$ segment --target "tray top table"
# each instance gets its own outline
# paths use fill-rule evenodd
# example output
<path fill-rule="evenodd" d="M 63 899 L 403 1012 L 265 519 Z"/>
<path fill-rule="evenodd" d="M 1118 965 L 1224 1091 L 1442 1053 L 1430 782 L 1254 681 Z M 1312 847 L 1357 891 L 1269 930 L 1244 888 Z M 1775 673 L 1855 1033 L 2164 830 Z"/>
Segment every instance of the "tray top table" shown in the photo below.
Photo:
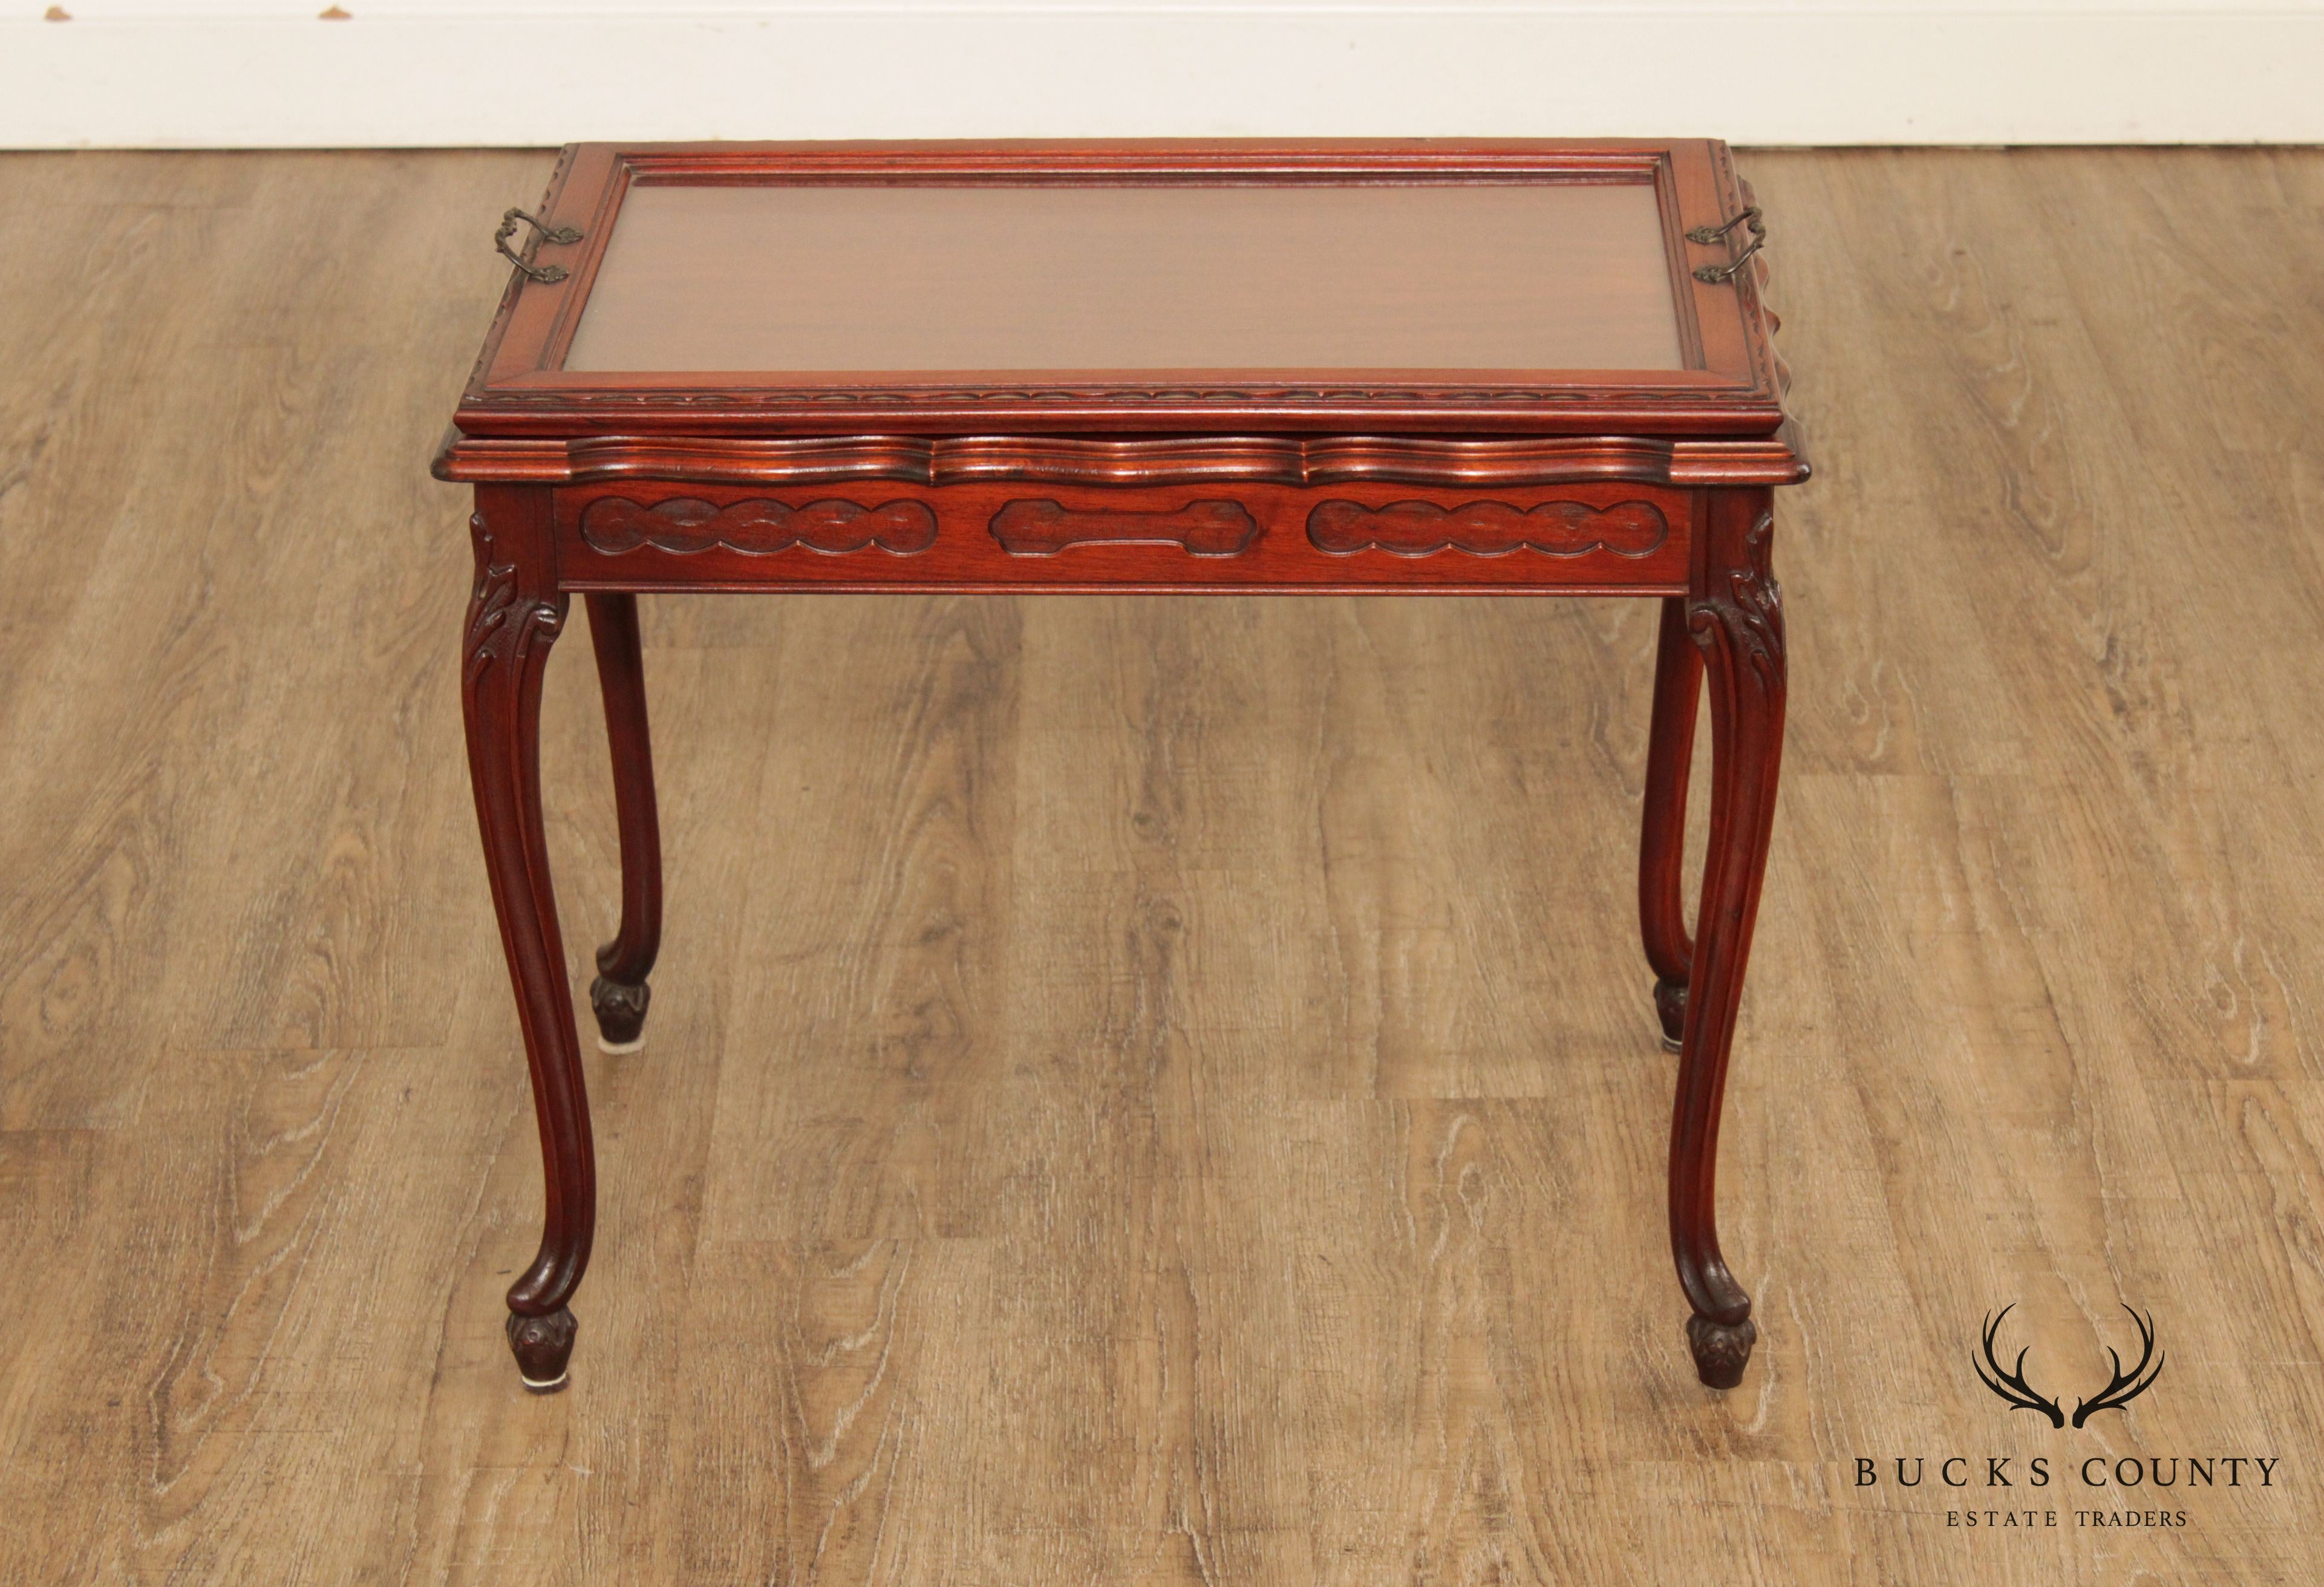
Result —
<path fill-rule="evenodd" d="M 1519 593 L 1647 595 L 1663 602 L 1639 878 L 1642 927 L 1665 1041 L 1680 1053 L 1668 1181 L 1671 1235 L 1699 1377 L 1715 1388 L 1738 1382 L 1757 1335 L 1748 1296 L 1719 1253 L 1712 1193 L 1720 1099 L 1772 817 L 1786 687 L 1783 619 L 1769 565 L 1773 487 L 1805 479 L 1762 296 L 1764 224 L 1720 143 L 1410 142 L 577 145 L 566 149 L 538 214 L 510 210 L 495 240 L 514 268 L 435 470 L 473 486 L 476 574 L 464 646 L 464 709 L 483 843 L 528 1052 L 547 1169 L 543 1243 L 508 1296 L 510 1342 L 529 1387 L 564 1382 L 595 1221 L 594 1160 L 575 1017 L 543 840 L 536 752 L 540 672 L 576 591 L 586 595 L 613 747 L 623 876 L 622 919 L 591 991 L 602 1047 L 639 1044 L 659 933 L 661 871 L 634 596 L 677 590 Z M 1697 932 L 1687 931 L 1680 858 L 1697 694 L 1710 678 L 1712 810 Z"/>

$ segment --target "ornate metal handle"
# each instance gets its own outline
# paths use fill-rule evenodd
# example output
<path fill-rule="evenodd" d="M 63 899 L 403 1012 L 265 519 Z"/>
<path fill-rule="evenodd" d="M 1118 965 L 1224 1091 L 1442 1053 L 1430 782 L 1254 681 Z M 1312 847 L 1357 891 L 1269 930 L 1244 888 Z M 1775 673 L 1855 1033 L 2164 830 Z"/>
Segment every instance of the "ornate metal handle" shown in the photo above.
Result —
<path fill-rule="evenodd" d="M 545 243 L 563 245 L 582 241 L 584 234 L 576 228 L 567 226 L 552 228 L 536 216 L 513 207 L 505 212 L 493 238 L 495 248 L 530 280 L 549 285 L 567 279 L 569 273 L 562 265 L 536 266 L 509 245 L 521 222 L 529 224 Z"/>
<path fill-rule="evenodd" d="M 1686 232 L 1687 241 L 1700 245 L 1716 244 L 1739 226 L 1747 226 L 1750 239 L 1741 253 L 1724 264 L 1697 266 L 1692 272 L 1696 280 L 1713 284 L 1732 280 L 1764 246 L 1767 234 L 1758 206 L 1749 206 L 1718 226 L 1702 226 Z"/>

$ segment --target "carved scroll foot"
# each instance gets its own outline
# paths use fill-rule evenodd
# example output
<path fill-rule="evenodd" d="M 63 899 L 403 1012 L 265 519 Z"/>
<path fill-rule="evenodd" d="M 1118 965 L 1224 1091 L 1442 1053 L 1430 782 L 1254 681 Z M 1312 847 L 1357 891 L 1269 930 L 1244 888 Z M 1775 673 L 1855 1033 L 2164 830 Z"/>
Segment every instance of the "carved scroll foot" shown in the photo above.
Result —
<path fill-rule="evenodd" d="M 1706 1387 L 1720 1390 L 1735 1389 L 1741 1381 L 1757 1339 L 1756 1324 L 1748 1317 L 1734 1324 L 1722 1324 L 1699 1315 L 1689 1317 L 1686 1333 L 1700 1379 Z"/>
<path fill-rule="evenodd" d="M 571 1310 L 562 1306 L 545 1315 L 530 1316 L 510 1314 L 504 1327 L 525 1388 L 531 1392 L 546 1394 L 561 1390 L 568 1379 L 568 1365 L 578 1324 Z"/>
<path fill-rule="evenodd" d="M 649 983 L 623 984 L 601 974 L 593 981 L 589 997 L 598 1027 L 598 1047 L 602 1052 L 616 1055 L 637 1052 L 643 1047 L 642 1028 L 650 1001 L 650 989 Z"/>
<path fill-rule="evenodd" d="M 1682 1051 L 1688 990 L 1685 981 L 1661 979 L 1656 982 L 1654 991 L 1655 1002 L 1662 1030 L 1662 1044 L 1665 1050 L 1674 1053 Z"/>

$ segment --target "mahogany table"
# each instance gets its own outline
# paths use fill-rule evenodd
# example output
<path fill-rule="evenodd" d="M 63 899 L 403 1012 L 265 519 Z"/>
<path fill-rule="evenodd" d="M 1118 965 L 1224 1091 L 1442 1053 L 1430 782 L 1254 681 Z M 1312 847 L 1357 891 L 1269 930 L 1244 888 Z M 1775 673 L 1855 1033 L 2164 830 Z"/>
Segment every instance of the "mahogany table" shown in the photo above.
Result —
<path fill-rule="evenodd" d="M 613 751 L 624 899 L 618 935 L 598 952 L 590 1003 L 607 1051 L 639 1043 L 660 927 L 659 851 L 634 595 L 642 591 L 1513 593 L 1650 596 L 1662 603 L 1639 875 L 1643 934 L 1665 1041 L 1680 1052 L 1668 1175 L 1669 1229 L 1700 1379 L 1717 1389 L 1738 1383 L 1756 1338 L 1749 1301 L 1719 1251 L 1713 1178 L 1723 1084 L 1768 841 L 1785 701 L 1784 629 L 1769 562 L 1773 487 L 1804 479 L 1761 295 L 1763 225 L 1720 143 L 580 144 L 565 149 L 538 217 L 510 210 L 495 240 L 516 267 L 434 472 L 475 485 L 475 578 L 464 641 L 465 724 L 483 845 L 527 1050 L 545 1160 L 546 1216 L 540 1252 L 508 1292 L 509 1339 L 528 1387 L 565 1382 L 595 1220 L 594 1157 L 574 1012 L 544 842 L 536 750 L 541 673 L 575 591 L 586 595 Z M 1707 672 L 1712 727 L 1711 824 L 1695 936 L 1686 927 L 1680 863 L 1696 698 Z"/>

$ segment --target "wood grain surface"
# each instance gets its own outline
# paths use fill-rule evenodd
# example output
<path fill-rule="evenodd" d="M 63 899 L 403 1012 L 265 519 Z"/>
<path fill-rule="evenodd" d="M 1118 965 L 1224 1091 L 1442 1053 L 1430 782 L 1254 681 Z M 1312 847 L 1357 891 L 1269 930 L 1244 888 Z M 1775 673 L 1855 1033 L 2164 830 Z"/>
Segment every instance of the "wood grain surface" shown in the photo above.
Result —
<path fill-rule="evenodd" d="M 1724 1241 L 1765 1330 L 1750 1378 L 1724 1398 L 1694 1384 L 1671 1299 L 1661 1170 L 1671 1084 L 1636 938 L 1634 858 L 1657 613 L 1652 601 L 645 597 L 669 916 L 644 1052 L 589 1058 L 604 1202 L 572 1389 L 529 1398 L 509 1372 L 499 1294 L 534 1238 L 541 1169 L 463 773 L 455 650 L 466 587 L 466 492 L 425 477 L 443 412 L 505 278 L 484 245 L 493 216 L 538 191 L 540 154 L 56 155 L 0 161 L 0 1582 L 2310 1582 L 2324 1573 L 2323 698 L 2305 677 L 2324 614 L 2324 309 L 2313 270 L 2324 153 L 2091 152 L 1749 155 L 1819 482 L 1785 495 L 1778 544 L 1794 659 L 1786 777 L 1729 1100 Z M 549 668 L 543 768 L 576 985 L 619 911 L 615 817 L 587 648 L 570 636 Z M 2169 1363 L 2153 1391 L 2076 1432 L 2001 1406 L 1970 1370 L 1980 1321 L 2001 1305 L 2046 1392 L 2092 1393 L 2132 1333 L 2122 1302 L 2152 1311 Z M 2166 1496 L 2185 1526 L 2091 1530 L 2073 1512 L 2158 1507 L 2070 1475 L 2091 1456 L 2270 1455 L 2273 1482 Z M 2064 1467 L 2046 1494 L 1943 1490 L 1941 1459 Z M 1949 1508 L 2057 1510 L 2033 1532 L 1949 1527 Z M 1925 1458 L 1923 1487 L 1856 1487 L 1857 1459 Z"/>

